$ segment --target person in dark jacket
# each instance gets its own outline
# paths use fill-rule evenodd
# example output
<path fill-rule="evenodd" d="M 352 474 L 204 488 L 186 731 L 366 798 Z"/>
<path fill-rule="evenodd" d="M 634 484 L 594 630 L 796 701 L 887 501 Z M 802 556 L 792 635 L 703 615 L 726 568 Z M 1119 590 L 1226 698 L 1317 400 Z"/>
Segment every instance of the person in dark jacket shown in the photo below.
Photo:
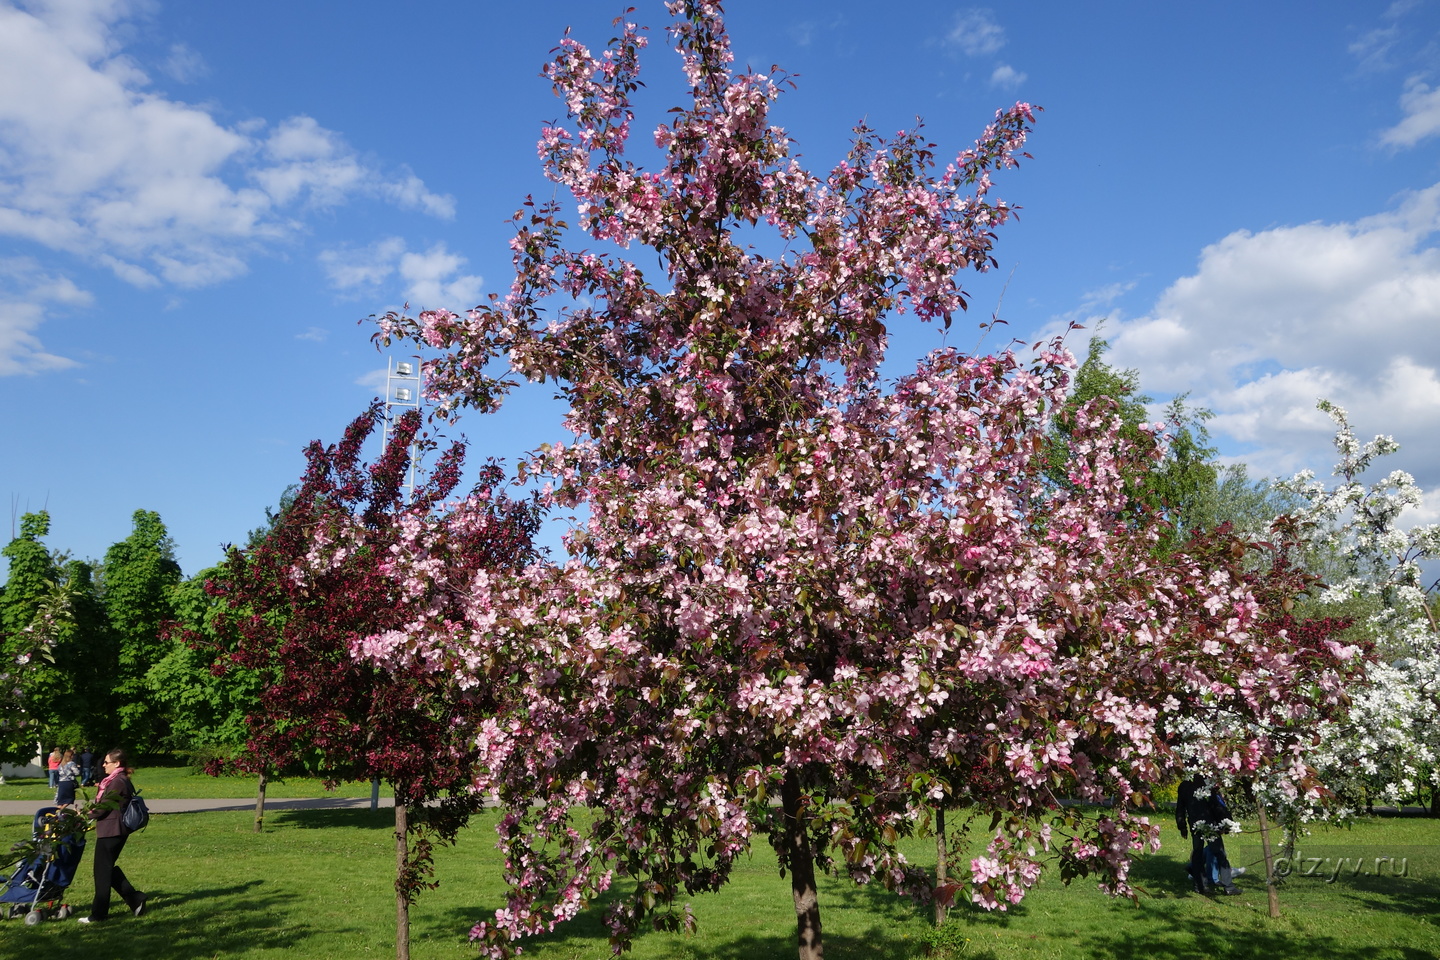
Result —
<path fill-rule="evenodd" d="M 118 894 L 137 918 L 145 914 L 147 897 L 133 886 L 116 863 L 128 837 L 122 822 L 121 812 L 135 792 L 129 776 L 134 772 L 128 767 L 125 751 L 116 748 L 106 754 L 102 762 L 104 777 L 99 786 L 95 803 L 87 812 L 95 821 L 95 849 L 93 861 L 94 897 L 89 915 L 79 918 L 80 923 L 102 922 L 108 918 L 112 888 Z"/>
<path fill-rule="evenodd" d="M 1179 786 L 1176 808 L 1176 825 L 1183 839 L 1188 833 L 1193 844 L 1187 872 L 1197 893 L 1218 892 L 1228 895 L 1239 895 L 1242 891 L 1233 883 L 1233 877 L 1245 871 L 1232 869 L 1225 850 L 1223 836 L 1230 824 L 1229 810 L 1218 787 L 1208 783 L 1203 776 L 1197 774 Z"/>

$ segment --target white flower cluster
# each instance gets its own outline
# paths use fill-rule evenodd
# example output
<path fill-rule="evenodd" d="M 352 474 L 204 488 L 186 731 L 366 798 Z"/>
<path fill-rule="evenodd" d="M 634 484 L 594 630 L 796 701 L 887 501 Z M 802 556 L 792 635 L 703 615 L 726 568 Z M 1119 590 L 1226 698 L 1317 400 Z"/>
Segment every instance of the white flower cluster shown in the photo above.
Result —
<path fill-rule="evenodd" d="M 1361 446 L 1343 409 L 1322 399 L 1319 405 L 1337 424 L 1335 443 L 1340 459 L 1334 471 L 1342 482 L 1330 489 L 1307 471 L 1279 485 L 1306 502 L 1299 515 L 1318 554 L 1332 558 L 1338 573 L 1320 598 L 1326 604 L 1361 604 L 1373 610 L 1361 625 L 1375 643 L 1378 659 L 1368 667 L 1363 686 L 1352 691 L 1348 722 L 1322 726 L 1320 744 L 1306 758 L 1329 786 L 1351 796 L 1398 804 L 1414 797 L 1420 786 L 1440 786 L 1440 645 L 1431 596 L 1423 583 L 1421 563 L 1440 558 L 1440 524 L 1401 528 L 1401 514 L 1421 502 L 1421 491 L 1410 474 L 1397 470 L 1367 488 L 1357 479 L 1375 460 L 1400 449 L 1392 437 L 1379 436 Z"/>

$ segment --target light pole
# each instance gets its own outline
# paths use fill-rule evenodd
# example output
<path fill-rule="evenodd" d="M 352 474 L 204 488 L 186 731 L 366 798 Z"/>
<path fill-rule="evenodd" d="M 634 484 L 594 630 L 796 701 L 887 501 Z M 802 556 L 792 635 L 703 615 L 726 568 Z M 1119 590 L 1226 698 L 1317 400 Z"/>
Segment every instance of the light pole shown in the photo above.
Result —
<path fill-rule="evenodd" d="M 388 449 L 397 416 L 409 410 L 419 410 L 422 384 L 418 363 L 407 361 L 396 361 L 392 356 L 387 363 L 387 370 L 382 448 L 382 453 Z M 407 504 L 413 500 L 414 489 L 418 466 L 419 447 L 411 444 L 405 487 Z M 380 779 L 372 779 L 370 808 L 373 812 L 379 808 Z"/>
<path fill-rule="evenodd" d="M 382 452 L 388 448 L 397 415 L 411 409 L 419 411 L 422 383 L 418 364 L 407 361 L 396 361 L 392 356 L 387 364 L 385 411 Z M 407 501 L 412 500 L 418 466 L 418 446 L 411 446 L 406 486 Z"/>

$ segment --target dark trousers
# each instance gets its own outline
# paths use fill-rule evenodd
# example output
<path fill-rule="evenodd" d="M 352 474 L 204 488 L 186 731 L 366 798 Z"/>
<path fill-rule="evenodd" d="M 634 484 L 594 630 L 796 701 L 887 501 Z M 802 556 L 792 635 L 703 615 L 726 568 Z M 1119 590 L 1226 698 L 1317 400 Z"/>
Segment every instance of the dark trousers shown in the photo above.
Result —
<path fill-rule="evenodd" d="M 130 883 L 116 862 L 126 843 L 127 836 L 96 838 L 94 845 L 93 875 L 95 892 L 90 914 L 92 920 L 99 921 L 107 918 L 109 909 L 112 888 L 132 910 L 141 902 L 141 894 Z"/>
<path fill-rule="evenodd" d="M 1192 849 L 1189 866 L 1187 871 L 1197 885 L 1197 889 L 1202 889 L 1211 885 L 1213 881 L 1208 874 L 1206 860 L 1205 842 L 1198 832 L 1197 833 L 1192 826 L 1191 831 Z"/>

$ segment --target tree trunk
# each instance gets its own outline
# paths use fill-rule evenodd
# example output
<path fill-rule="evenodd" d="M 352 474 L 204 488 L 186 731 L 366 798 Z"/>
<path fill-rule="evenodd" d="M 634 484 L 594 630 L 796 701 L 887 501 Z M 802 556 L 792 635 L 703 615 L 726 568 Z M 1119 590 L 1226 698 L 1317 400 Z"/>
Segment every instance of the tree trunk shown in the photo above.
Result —
<path fill-rule="evenodd" d="M 1270 839 L 1270 829 L 1264 805 L 1257 797 L 1257 808 L 1265 866 L 1269 914 L 1270 918 L 1278 918 L 1280 914 L 1276 885 L 1274 861 Z"/>
<path fill-rule="evenodd" d="M 820 915 L 813 857 L 808 835 L 807 822 L 802 816 L 802 796 L 798 774 L 792 770 L 787 772 L 782 788 L 782 804 L 785 827 L 784 845 L 792 882 L 792 894 L 797 919 L 799 960 L 823 960 L 823 946 Z"/>
<path fill-rule="evenodd" d="M 258 778 L 257 792 L 253 832 L 262 832 L 267 784 L 267 778 L 265 772 L 261 771 Z"/>
<path fill-rule="evenodd" d="M 936 808 L 936 846 L 937 850 L 936 891 L 934 905 L 936 927 L 944 924 L 947 918 L 948 910 L 942 891 L 948 881 L 948 848 L 945 821 L 945 811 L 942 805 Z"/>
<path fill-rule="evenodd" d="M 396 960 L 409 960 L 409 932 L 408 899 L 401 887 L 401 879 L 406 869 L 408 830 L 407 806 L 397 800 L 394 807 L 395 813 L 395 832 L 397 863 L 396 902 Z"/>

